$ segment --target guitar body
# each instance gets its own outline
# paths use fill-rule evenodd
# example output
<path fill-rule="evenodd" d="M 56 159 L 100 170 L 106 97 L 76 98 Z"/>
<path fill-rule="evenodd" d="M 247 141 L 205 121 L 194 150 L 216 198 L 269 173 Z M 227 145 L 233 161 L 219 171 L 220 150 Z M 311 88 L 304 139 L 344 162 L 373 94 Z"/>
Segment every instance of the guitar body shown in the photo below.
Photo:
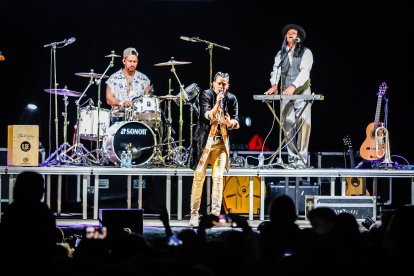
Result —
<path fill-rule="evenodd" d="M 348 196 L 359 196 L 363 195 L 363 187 L 362 183 L 363 179 L 359 177 L 347 177 L 346 180 L 346 188 L 345 195 Z M 366 196 L 370 196 L 369 190 L 365 189 L 366 190 L 365 194 Z"/>
<path fill-rule="evenodd" d="M 381 142 L 378 146 L 378 152 L 376 148 L 377 147 L 377 143 L 375 139 L 375 123 L 373 122 L 367 126 L 366 131 L 366 138 L 362 144 L 360 148 L 360 155 L 363 159 L 367 160 L 372 161 L 380 159 L 384 156 L 385 152 L 385 144 Z M 380 131 L 379 135 L 377 138 L 381 140 L 382 140 L 382 132 Z"/>
<path fill-rule="evenodd" d="M 346 182 L 346 188 L 345 195 L 348 196 L 360 196 L 364 195 L 363 192 L 363 179 L 360 177 L 347 177 L 345 178 Z M 345 145 L 348 146 L 348 152 L 350 156 L 350 158 L 351 168 L 355 168 L 355 163 L 353 149 L 350 137 L 349 136 L 345 136 L 343 140 Z M 368 196 L 370 195 L 367 189 L 365 189 L 365 195 Z"/>

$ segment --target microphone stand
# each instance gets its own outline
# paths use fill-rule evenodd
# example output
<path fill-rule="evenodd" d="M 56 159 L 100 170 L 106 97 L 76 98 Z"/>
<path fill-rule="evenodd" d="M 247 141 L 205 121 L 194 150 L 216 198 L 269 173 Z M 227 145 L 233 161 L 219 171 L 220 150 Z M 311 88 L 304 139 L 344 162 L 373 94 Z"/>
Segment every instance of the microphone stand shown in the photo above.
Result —
<path fill-rule="evenodd" d="M 54 118 L 55 126 L 55 137 L 56 149 L 43 164 L 46 165 L 52 165 L 48 164 L 55 155 L 58 163 L 62 160 L 59 151 L 63 149 L 65 153 L 67 146 L 69 146 L 66 140 L 66 136 L 64 133 L 64 138 L 65 140 L 63 145 L 59 146 L 58 131 L 58 110 L 57 89 L 58 85 L 57 80 L 57 76 L 56 53 L 57 45 L 66 43 L 68 41 L 66 40 L 58 42 L 53 42 L 49 44 L 44 45 L 44 47 L 50 47 L 51 51 L 51 78 L 53 79 L 53 86 L 55 90 L 54 96 L 55 114 L 55 120 Z M 49 146 L 49 153 L 50 151 L 50 144 Z M 59 48 L 67 46 L 65 45 Z M 49 132 L 49 138 L 50 136 L 50 130 Z M 50 85 L 50 89 L 51 87 L 52 85 Z M 66 100 L 65 103 L 66 106 Z M 66 120 L 65 123 L 66 125 Z M 50 142 L 50 137 L 49 140 Z"/>
<path fill-rule="evenodd" d="M 280 167 L 285 168 L 288 167 L 284 163 L 281 155 L 282 149 L 282 137 L 281 139 L 282 133 L 282 128 L 286 134 L 286 130 L 284 129 L 282 115 L 282 99 L 283 91 L 280 91 L 279 111 L 279 118 L 280 118 L 279 122 L 280 126 L 279 131 L 279 147 L 277 151 L 278 151 L 279 155 L 275 165 L 282 166 Z M 280 60 L 280 61 L 276 68 L 276 75 L 280 69 L 281 71 L 281 67 L 284 61 L 289 54 L 294 48 L 292 46 L 285 54 Z M 269 163 L 272 163 L 274 156 L 273 156 Z M 282 82 L 282 77 L 280 73 L 280 79 Z M 283 85 L 281 85 L 282 89 Z"/>
<path fill-rule="evenodd" d="M 212 67 L 213 67 L 212 60 L 213 60 L 212 55 L 213 47 L 217 47 L 222 48 L 226 50 L 230 50 L 230 48 L 225 46 L 220 45 L 206 40 L 201 39 L 197 37 L 192 37 L 194 38 L 191 38 L 193 42 L 203 42 L 209 45 L 208 46 L 206 49 L 206 50 L 208 49 L 209 50 L 210 64 L 210 77 L 209 81 L 210 89 L 212 88 Z"/>

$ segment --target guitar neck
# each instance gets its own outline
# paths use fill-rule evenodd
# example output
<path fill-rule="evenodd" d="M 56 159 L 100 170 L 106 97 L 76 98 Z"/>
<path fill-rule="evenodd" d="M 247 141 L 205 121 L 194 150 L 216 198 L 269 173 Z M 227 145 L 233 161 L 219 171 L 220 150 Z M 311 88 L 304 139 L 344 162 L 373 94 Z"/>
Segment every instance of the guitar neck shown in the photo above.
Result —
<path fill-rule="evenodd" d="M 377 104 L 375 117 L 374 124 L 374 130 L 378 128 L 378 125 L 380 116 L 382 101 L 382 94 L 380 94 L 378 95 Z"/>
<path fill-rule="evenodd" d="M 349 147 L 350 162 L 351 168 L 355 168 L 355 161 L 354 154 L 352 146 Z"/>

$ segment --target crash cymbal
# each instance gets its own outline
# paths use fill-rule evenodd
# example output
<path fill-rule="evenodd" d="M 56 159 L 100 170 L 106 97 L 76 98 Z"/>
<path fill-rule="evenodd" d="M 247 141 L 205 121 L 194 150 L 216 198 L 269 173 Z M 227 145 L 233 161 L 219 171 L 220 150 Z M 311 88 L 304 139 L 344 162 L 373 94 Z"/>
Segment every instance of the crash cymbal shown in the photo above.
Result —
<path fill-rule="evenodd" d="M 44 93 L 45 92 L 52 94 L 56 94 L 55 93 L 59 95 L 75 97 L 80 97 L 82 93 L 74 91 L 67 89 L 44 89 Z"/>
<path fill-rule="evenodd" d="M 91 77 L 99 79 L 103 76 L 103 78 L 108 78 L 108 76 L 106 75 L 99 74 L 91 72 L 86 73 L 85 71 L 85 73 L 81 72 L 82 73 L 75 73 L 75 75 L 83 77 L 86 77 L 91 78 Z"/>
<path fill-rule="evenodd" d="M 166 95 L 164 96 L 160 96 L 157 98 L 162 99 L 172 100 L 180 98 L 178 97 L 180 96 L 170 95 Z"/>
<path fill-rule="evenodd" d="M 116 55 L 114 51 L 111 51 L 111 54 L 104 56 L 107 57 L 112 57 L 110 58 L 115 57 L 122 57 L 120 55 Z"/>
<path fill-rule="evenodd" d="M 171 59 L 170 61 L 161 63 L 154 64 L 154 66 L 165 66 L 180 65 L 189 64 L 193 62 L 182 61 L 178 61 Z"/>

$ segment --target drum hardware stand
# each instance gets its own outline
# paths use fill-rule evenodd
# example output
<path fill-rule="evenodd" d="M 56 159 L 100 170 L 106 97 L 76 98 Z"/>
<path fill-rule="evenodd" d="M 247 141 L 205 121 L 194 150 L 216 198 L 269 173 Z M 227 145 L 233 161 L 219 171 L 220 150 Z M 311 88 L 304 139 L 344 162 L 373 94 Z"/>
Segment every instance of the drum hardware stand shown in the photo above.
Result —
<path fill-rule="evenodd" d="M 56 56 L 56 50 L 58 45 L 65 44 L 58 48 L 62 48 L 74 42 L 76 38 L 72 37 L 70 39 L 66 39 L 62 41 L 58 42 L 53 42 L 49 44 L 44 45 L 43 47 L 51 47 L 51 55 L 50 60 L 51 58 L 50 70 L 51 70 L 50 74 L 51 82 L 53 80 L 53 86 L 55 90 L 55 97 L 54 101 L 55 105 L 55 117 L 54 121 L 55 123 L 56 147 L 56 151 L 43 163 L 46 165 L 50 162 L 51 156 L 56 156 L 56 162 L 64 161 L 65 157 L 58 153 L 58 152 L 62 150 L 66 153 L 66 148 L 68 144 L 66 140 L 64 142 L 61 146 L 59 146 L 58 137 L 58 117 L 57 90 L 58 85 L 57 81 Z M 67 113 L 66 110 L 65 108 L 65 113 Z M 66 136 L 63 137 L 66 139 Z M 65 125 L 64 128 L 67 126 Z M 50 144 L 49 147 L 50 150 Z M 65 123 L 66 124 L 66 120 Z"/>
<path fill-rule="evenodd" d="M 183 105 L 184 87 L 182 83 L 180 81 L 177 74 L 173 63 L 170 65 L 172 66 L 171 70 L 176 78 L 180 88 L 180 101 L 179 108 L 180 106 L 179 125 L 179 143 L 178 150 L 179 154 L 178 156 L 179 160 L 177 161 L 178 165 L 179 166 L 183 166 L 182 157 L 182 152 L 183 148 L 182 143 L 183 139 L 182 138 L 183 118 Z M 174 57 L 171 57 L 171 60 L 174 60 Z"/>
<path fill-rule="evenodd" d="M 91 162 L 96 162 L 91 153 L 88 149 L 87 150 L 81 142 L 80 144 L 80 134 L 79 130 L 80 114 L 80 102 L 83 97 L 89 88 L 94 82 L 94 71 L 92 68 L 90 74 L 91 72 L 90 80 L 87 86 L 80 96 L 75 102 L 76 106 L 77 114 L 76 116 L 77 120 L 75 127 L 75 142 L 73 146 L 71 148 L 74 152 L 70 158 L 73 163 L 77 164 L 86 165 L 90 165 Z M 88 158 L 91 156 L 92 160 Z"/>
<path fill-rule="evenodd" d="M 187 156 L 187 151 L 185 154 L 186 158 L 180 159 L 180 154 L 179 149 L 180 148 L 176 147 L 172 149 L 171 149 L 166 155 L 161 158 L 165 161 L 166 161 L 165 165 L 171 165 L 182 166 L 182 164 L 186 162 Z M 179 143 L 185 141 L 174 141 L 172 137 L 171 140 L 166 143 L 160 144 L 161 146 L 166 145 L 170 145 Z M 181 157 L 183 156 L 181 152 Z"/>
<path fill-rule="evenodd" d="M 190 106 L 190 143 L 187 149 L 187 154 L 191 154 L 192 150 L 193 136 L 193 129 L 196 124 L 193 123 L 193 114 L 195 107 L 193 103 L 186 104 Z M 189 166 L 189 164 L 186 165 Z"/>
<path fill-rule="evenodd" d="M 101 99 L 100 95 L 101 93 L 101 82 L 105 75 L 109 69 L 110 68 L 114 66 L 114 58 L 119 56 L 115 54 L 115 51 L 111 51 L 111 54 L 106 56 L 107 57 L 111 57 L 111 60 L 105 71 L 104 71 L 99 79 L 95 80 L 95 81 L 98 86 L 98 99 L 97 104 L 98 120 L 97 137 L 96 144 L 97 142 L 96 149 L 96 158 L 97 160 L 101 160 L 100 154 L 101 156 L 101 153 L 103 158 L 103 154 L 101 149 L 100 148 L 100 139 L 101 135 L 100 130 L 101 123 L 100 119 Z M 101 163 L 103 162 L 98 162 Z"/>
<path fill-rule="evenodd" d="M 173 152 L 172 151 L 171 143 L 172 139 L 172 125 L 171 106 L 171 100 L 173 99 L 167 98 L 168 103 L 167 101 L 168 116 L 166 120 L 167 122 L 167 135 L 166 139 L 167 143 L 166 142 L 167 148 L 167 153 L 164 160 L 168 163 L 172 161 L 169 157 L 171 157 Z M 168 90 L 168 95 L 171 96 L 171 92 L 173 91 L 171 88 L 171 79 L 169 79 Z"/>

